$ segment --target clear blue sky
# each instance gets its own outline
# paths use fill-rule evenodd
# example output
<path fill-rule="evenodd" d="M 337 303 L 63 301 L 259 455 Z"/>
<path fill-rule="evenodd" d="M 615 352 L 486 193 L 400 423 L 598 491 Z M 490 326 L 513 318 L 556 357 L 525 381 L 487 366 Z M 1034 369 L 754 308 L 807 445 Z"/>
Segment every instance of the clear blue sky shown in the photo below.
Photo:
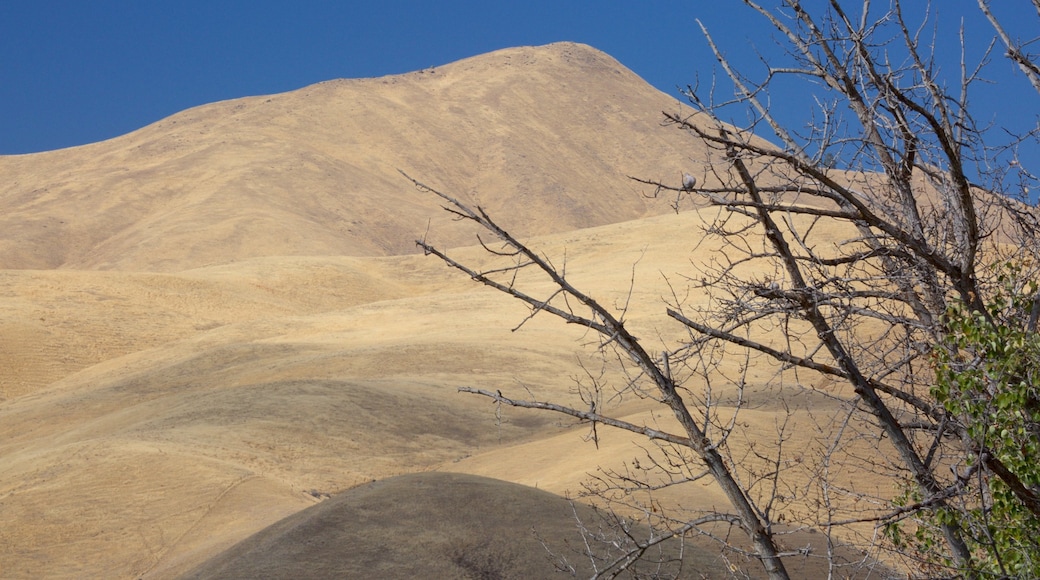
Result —
<path fill-rule="evenodd" d="M 0 4 L 0 154 L 26 153 L 89 143 L 123 134 L 192 106 L 243 96 L 283 92 L 328 79 L 378 76 L 411 71 L 510 46 L 543 44 L 563 40 L 581 41 L 609 53 L 659 89 L 677 96 L 676 87 L 710 78 L 714 63 L 694 20 L 700 17 L 735 60 L 754 63 L 752 45 L 765 54 L 776 51 L 770 32 L 736 0 L 679 1 L 675 0 L 614 1 L 530 0 L 519 2 L 444 0 L 433 2 L 398 0 L 368 1 L 266 0 L 3 0 Z M 996 85 L 977 101 L 980 111 L 999 113 L 1001 122 L 1034 126 L 1040 99 L 1010 65 L 1000 62 L 989 69 Z M 944 12 L 939 25 L 956 59 L 956 28 L 964 14 L 969 42 L 979 46 L 992 35 L 972 0 L 943 0 L 936 2 Z M 1035 14 L 1026 9 L 1008 22 L 1021 36 L 1039 35 Z M 803 97 L 782 104 L 795 119 L 807 105 Z M 1023 0 L 995 0 L 999 4 L 1029 4 Z"/>

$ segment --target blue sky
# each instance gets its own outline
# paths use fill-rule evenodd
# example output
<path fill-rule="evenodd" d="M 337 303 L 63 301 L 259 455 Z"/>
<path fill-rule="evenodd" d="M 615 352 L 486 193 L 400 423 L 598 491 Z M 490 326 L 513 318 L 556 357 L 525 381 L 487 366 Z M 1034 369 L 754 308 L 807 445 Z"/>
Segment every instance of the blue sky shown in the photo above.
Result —
<path fill-rule="evenodd" d="M 332 78 L 370 77 L 411 71 L 506 47 L 569 40 L 587 43 L 608 53 L 661 90 L 677 96 L 677 87 L 710 77 L 715 64 L 694 21 L 699 17 L 710 29 L 729 56 L 742 63 L 754 63 L 753 47 L 766 54 L 776 50 L 769 31 L 736 0 L 687 1 L 595 2 L 565 0 L 512 2 L 445 0 L 437 2 L 386 0 L 378 2 L 170 0 L 4 0 L 0 5 L 0 154 L 35 152 L 93 142 L 123 134 L 190 107 L 224 99 L 281 92 Z M 1014 68 L 1000 61 L 989 69 L 995 83 L 976 101 L 981 112 L 1000 116 L 1000 122 L 1034 126 L 1040 100 Z M 981 47 L 992 34 L 971 0 L 941 0 L 940 33 L 950 44 L 963 15 L 969 43 Z M 1017 35 L 1028 36 L 1038 23 L 1027 7 L 1023 17 L 1008 18 Z M 786 113 L 797 119 L 807 111 L 805 97 L 782 102 Z M 996 0 L 1000 4 L 1029 4 L 1024 0 Z M 924 6 L 924 0 L 905 4 Z"/>

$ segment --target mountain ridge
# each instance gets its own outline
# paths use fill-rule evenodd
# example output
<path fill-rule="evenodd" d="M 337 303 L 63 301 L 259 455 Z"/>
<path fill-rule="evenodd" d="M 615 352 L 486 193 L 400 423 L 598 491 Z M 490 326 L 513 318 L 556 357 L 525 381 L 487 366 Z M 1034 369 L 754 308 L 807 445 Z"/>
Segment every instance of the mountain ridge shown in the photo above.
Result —
<path fill-rule="evenodd" d="M 598 364 L 582 347 L 589 337 L 581 328 L 530 314 L 522 305 L 414 252 L 412 239 L 425 234 L 465 262 L 478 263 L 486 256 L 471 232 L 451 221 L 432 195 L 417 192 L 398 169 L 484 209 L 549 256 L 565 256 L 568 277 L 604 304 L 625 305 L 627 327 L 652 340 L 671 341 L 661 300 L 672 289 L 664 279 L 720 248 L 697 235 L 712 217 L 695 209 L 678 213 L 627 175 L 679 181 L 683 169 L 710 183 L 710 158 L 686 134 L 658 123 L 659 110 L 681 106 L 596 49 L 564 43 L 506 50 L 404 75 L 321 83 L 289 93 L 233 100 L 190 109 L 125 136 L 72 149 L 0 159 L 0 248 L 0 475 L 0 577 L 172 577 L 321 498 L 376 479 L 436 469 L 529 480 L 554 494 L 575 491 L 596 468 L 618 468 L 640 453 L 627 433 L 605 432 L 596 450 L 581 443 L 588 427 L 542 413 L 496 409 L 482 398 L 459 395 L 459 384 L 519 392 L 544 400 L 579 401 L 573 382 Z M 626 400 L 615 409 L 619 415 L 666 425 L 669 417 L 648 415 L 645 402 Z M 749 385 L 745 396 L 766 406 L 747 416 L 775 417 L 767 398 Z M 760 381 L 771 369 L 751 369 L 748 381 Z"/>
<path fill-rule="evenodd" d="M 0 186 L 0 267 L 12 269 L 107 269 L 169 272 L 267 255 L 393 255 L 415 252 L 412 240 L 427 228 L 448 223 L 432 199 L 417 194 L 398 169 L 502 216 L 503 224 L 529 236 L 635 219 L 665 210 L 646 202 L 628 174 L 669 180 L 689 164 L 691 141 L 678 131 L 659 125 L 657 111 L 682 107 L 608 56 L 584 44 L 558 43 L 545 46 L 507 49 L 423 71 L 376 78 L 326 81 L 283 94 L 236 99 L 192 108 L 128 134 L 95 144 L 31 155 L 0 157 L 0 171 L 11 178 Z M 473 243 L 468 234 L 452 234 L 450 245 Z"/>

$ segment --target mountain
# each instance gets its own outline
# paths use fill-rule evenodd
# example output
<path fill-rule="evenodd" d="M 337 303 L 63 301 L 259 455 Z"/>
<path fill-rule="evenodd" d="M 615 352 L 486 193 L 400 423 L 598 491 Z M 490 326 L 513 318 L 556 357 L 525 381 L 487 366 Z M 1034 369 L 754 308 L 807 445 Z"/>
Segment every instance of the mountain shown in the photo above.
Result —
<path fill-rule="evenodd" d="M 419 195 L 398 170 L 483 206 L 523 234 L 549 233 L 634 219 L 668 209 L 645 200 L 627 175 L 677 180 L 683 169 L 691 170 L 692 141 L 679 132 L 660 125 L 660 112 L 682 107 L 606 55 L 582 44 L 560 43 L 547 46 L 509 49 L 414 73 L 380 78 L 329 81 L 284 94 L 244 98 L 195 107 L 129 134 L 100 143 L 40 154 L 0 157 L 0 208 L 0 268 L 120 270 L 169 272 L 263 256 L 382 256 L 414 252 L 413 240 L 431 223 L 440 231 L 447 220 L 430 197 Z M 447 241 L 472 243 L 472 237 L 459 235 Z"/>
<path fill-rule="evenodd" d="M 699 237 L 706 217 L 696 209 L 679 213 L 627 175 L 678 182 L 684 169 L 706 180 L 710 158 L 681 132 L 660 124 L 660 111 L 683 108 L 608 56 L 585 45 L 563 43 L 498 51 L 434 69 L 375 79 L 330 81 L 281 95 L 245 98 L 194 108 L 114 140 L 58 151 L 0 159 L 0 398 L 0 578 L 172 578 L 248 552 L 261 540 L 326 513 L 357 513 L 360 497 L 383 510 L 396 502 L 421 500 L 412 478 L 370 487 L 393 476 L 445 471 L 499 479 L 560 495 L 575 495 L 590 472 L 623 466 L 641 452 L 624 433 L 603 433 L 598 448 L 582 441 L 589 427 L 542 413 L 497 409 L 485 400 L 457 393 L 461 384 L 563 400 L 574 399 L 574 380 L 592 367 L 583 331 L 537 317 L 511 332 L 529 313 L 523 307 L 414 252 L 413 239 L 427 234 L 464 261 L 481 259 L 474 234 L 451 220 L 431 195 L 417 191 L 399 171 L 482 207 L 551 256 L 566 256 L 568 276 L 606 304 L 631 303 L 626 322 L 639 335 L 672 339 L 660 298 L 670 292 L 666 280 L 719 249 Z M 771 369 L 750 370 L 743 418 L 772 433 L 777 402 L 754 387 Z M 459 518 L 424 530 L 459 530 L 467 498 L 443 490 L 440 513 Z M 668 424 L 641 401 L 624 401 L 617 413 L 633 420 Z M 517 502 L 559 503 L 531 490 L 484 482 Z M 720 497 L 707 488 L 688 507 L 711 507 Z M 491 520 L 485 509 L 481 521 L 526 537 L 529 531 Z M 821 396 L 803 404 L 821 413 L 837 403 Z M 278 541 L 281 550 L 294 550 L 292 533 Z M 792 423 L 805 415 L 802 408 L 789 410 Z M 733 396 L 721 385 L 712 397 Z"/>

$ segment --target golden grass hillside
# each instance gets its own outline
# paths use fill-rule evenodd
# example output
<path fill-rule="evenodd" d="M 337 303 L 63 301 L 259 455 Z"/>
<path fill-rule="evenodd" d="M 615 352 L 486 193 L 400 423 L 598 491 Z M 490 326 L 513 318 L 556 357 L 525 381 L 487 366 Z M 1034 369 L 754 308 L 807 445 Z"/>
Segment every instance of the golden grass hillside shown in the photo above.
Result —
<path fill-rule="evenodd" d="M 414 73 L 383 78 L 329 81 L 284 94 L 239 99 L 195 107 L 129 134 L 100 143 L 39 154 L 0 157 L 0 208 L 0 267 L 12 269 L 76 269 L 169 272 L 269 255 L 389 255 L 413 252 L 412 236 L 424 230 L 432 217 L 436 228 L 448 222 L 432 200 L 418 196 L 396 170 L 402 169 L 419 178 L 436 178 L 445 188 L 478 203 L 524 233 L 548 233 L 633 219 L 667 210 L 644 199 L 626 175 L 678 180 L 682 169 L 692 167 L 690 141 L 679 132 L 659 126 L 661 110 L 679 110 L 680 103 L 654 89 L 610 57 L 582 44 L 563 43 L 505 50 Z"/>
<path fill-rule="evenodd" d="M 539 318 L 511 333 L 527 313 L 522 307 L 453 273 L 434 259 L 414 255 L 413 240 L 425 233 L 463 259 L 481 259 L 471 232 L 457 228 L 433 199 L 416 191 L 398 169 L 483 207 L 552 256 L 567 256 L 569 274 L 604 303 L 623 304 L 632 285 L 631 324 L 644 336 L 676 337 L 664 314 L 665 281 L 713 251 L 700 241 L 701 212 L 673 213 L 666 200 L 648 200 L 626 174 L 668 180 L 705 159 L 686 136 L 659 123 L 659 111 L 681 107 L 601 52 L 565 42 L 543 47 L 510 49 L 402 76 L 328 82 L 281 95 L 253 97 L 198 107 L 116 139 L 66 150 L 0 159 L 0 343 L 0 578 L 171 578 L 194 569 L 247 537 L 332 495 L 395 475 L 445 470 L 486 476 L 571 494 L 597 466 L 619 466 L 638 452 L 626 434 L 608 434 L 598 451 L 580 442 L 585 428 L 546 414 L 507 411 L 500 422 L 488 402 L 456 393 L 460 384 L 530 393 L 536 397 L 567 397 L 580 370 L 582 331 Z M 771 424 L 775 401 L 751 389 L 752 414 L 765 430 Z M 638 401 L 617 412 L 661 422 Z M 708 490 L 699 497 L 707 506 L 717 498 Z M 825 411 L 823 399 L 804 404 Z"/>

